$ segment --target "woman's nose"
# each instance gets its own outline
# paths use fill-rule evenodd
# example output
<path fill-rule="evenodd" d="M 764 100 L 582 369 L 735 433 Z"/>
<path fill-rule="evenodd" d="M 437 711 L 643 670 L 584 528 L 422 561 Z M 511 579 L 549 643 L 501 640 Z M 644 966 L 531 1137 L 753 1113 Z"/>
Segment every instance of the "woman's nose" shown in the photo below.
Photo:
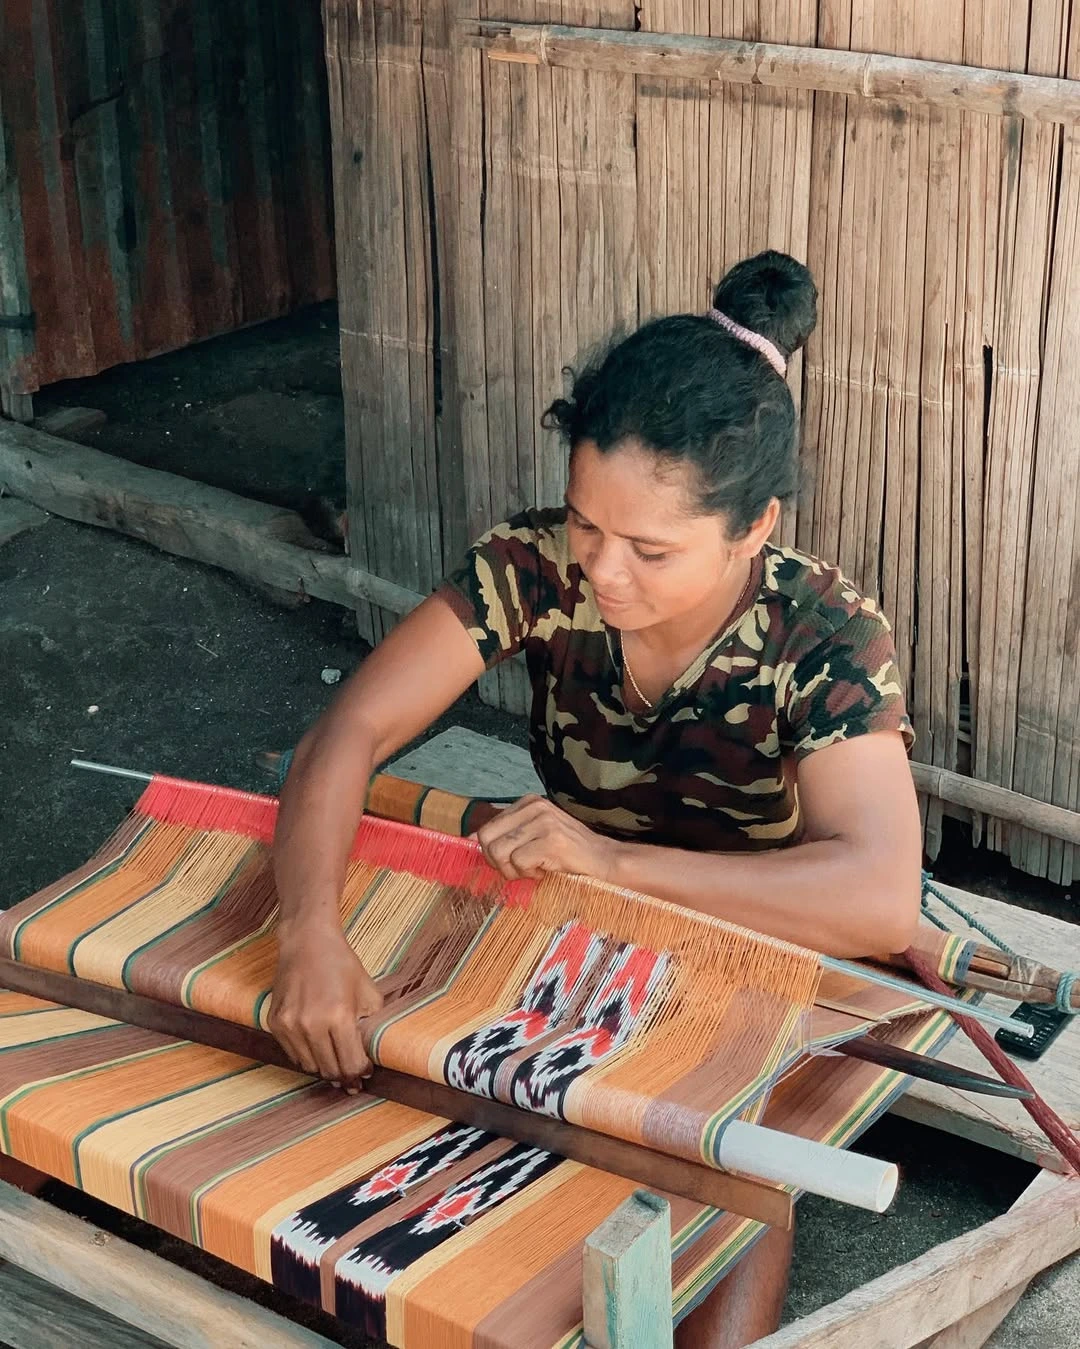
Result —
<path fill-rule="evenodd" d="M 603 592 L 617 587 L 626 579 L 626 567 L 616 540 L 605 540 L 595 543 L 591 551 L 587 571 L 594 588 Z"/>

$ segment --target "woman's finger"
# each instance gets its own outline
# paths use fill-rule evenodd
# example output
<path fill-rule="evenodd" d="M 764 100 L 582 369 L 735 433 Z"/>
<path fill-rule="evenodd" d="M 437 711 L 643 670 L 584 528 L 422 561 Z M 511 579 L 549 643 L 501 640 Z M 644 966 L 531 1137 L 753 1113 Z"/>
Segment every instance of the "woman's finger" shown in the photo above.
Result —
<path fill-rule="evenodd" d="M 343 1023 L 331 1028 L 330 1034 L 342 1073 L 340 1080 L 341 1084 L 351 1095 L 360 1090 L 365 1068 L 370 1069 L 370 1064 L 364 1049 L 359 1027 L 354 1023 L 350 1026 Z"/>
<path fill-rule="evenodd" d="M 484 849 L 504 837 L 510 832 L 541 817 L 549 811 L 557 809 L 543 798 L 531 794 L 507 807 L 498 815 L 480 827 L 474 836 Z"/>
<path fill-rule="evenodd" d="M 549 850 L 544 840 L 533 839 L 515 848 L 511 855 L 511 863 L 519 879 L 538 879 L 548 871 L 561 869 L 550 865 Z"/>
<path fill-rule="evenodd" d="M 317 1033 L 309 1034 L 308 1041 L 319 1076 L 328 1081 L 344 1081 L 346 1076 L 339 1061 L 329 1026 Z"/>
<path fill-rule="evenodd" d="M 291 1048 L 287 1050 L 299 1068 L 305 1073 L 311 1076 L 321 1076 L 316 1056 L 306 1035 L 299 1027 L 291 1031 Z"/>

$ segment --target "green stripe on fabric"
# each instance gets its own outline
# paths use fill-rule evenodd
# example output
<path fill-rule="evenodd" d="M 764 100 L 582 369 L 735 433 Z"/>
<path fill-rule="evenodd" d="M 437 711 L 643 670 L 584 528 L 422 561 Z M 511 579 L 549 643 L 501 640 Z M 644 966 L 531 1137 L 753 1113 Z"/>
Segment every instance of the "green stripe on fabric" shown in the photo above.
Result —
<path fill-rule="evenodd" d="M 129 857 L 136 844 L 142 840 L 145 834 L 155 823 L 148 819 L 136 832 L 128 846 L 118 854 L 42 907 L 19 922 L 12 935 L 12 948 L 13 958 L 22 961 L 22 941 L 24 932 L 37 921 L 50 913 L 58 906 L 118 870 Z"/>

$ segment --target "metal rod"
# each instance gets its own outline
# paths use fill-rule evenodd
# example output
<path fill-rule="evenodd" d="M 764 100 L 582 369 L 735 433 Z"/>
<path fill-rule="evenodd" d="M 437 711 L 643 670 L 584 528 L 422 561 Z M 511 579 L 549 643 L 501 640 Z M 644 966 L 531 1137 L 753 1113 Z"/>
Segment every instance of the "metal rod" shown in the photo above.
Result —
<path fill-rule="evenodd" d="M 954 1013 L 968 1016 L 994 1026 L 1005 1027 L 1027 1038 L 1034 1034 L 1034 1027 L 1001 1013 L 952 997 L 937 993 L 924 987 L 853 962 L 822 955 L 818 958 L 824 968 L 900 992 L 910 993 L 913 999 Z"/>
<path fill-rule="evenodd" d="M 852 976 L 877 985 L 898 991 L 911 993 L 913 998 L 954 1013 L 964 1014 L 998 1027 L 1006 1027 L 1020 1035 L 1029 1037 L 1034 1034 L 1034 1027 L 986 1008 L 942 995 L 914 984 L 851 962 L 821 955 L 819 959 L 824 968 Z M 153 775 L 143 772 L 81 759 L 71 759 L 71 766 L 129 779 L 150 782 Z"/>
<path fill-rule="evenodd" d="M 113 776 L 144 782 L 152 782 L 153 775 L 144 772 L 77 758 L 72 758 L 69 766 Z"/>

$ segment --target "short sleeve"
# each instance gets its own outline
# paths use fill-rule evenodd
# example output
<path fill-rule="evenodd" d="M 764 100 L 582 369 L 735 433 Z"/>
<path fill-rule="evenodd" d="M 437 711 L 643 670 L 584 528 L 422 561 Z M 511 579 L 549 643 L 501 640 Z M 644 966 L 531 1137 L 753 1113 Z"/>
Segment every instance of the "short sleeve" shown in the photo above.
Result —
<path fill-rule="evenodd" d="M 541 588 L 541 572 L 544 564 L 540 546 L 541 530 L 528 512 L 492 529 L 475 543 L 458 567 L 444 581 L 436 592 L 453 610 L 470 634 L 488 669 L 522 650 L 535 621 L 537 597 Z"/>
<path fill-rule="evenodd" d="M 799 759 L 829 745 L 873 732 L 899 731 L 910 753 L 914 739 L 891 631 L 882 613 L 867 600 L 832 634 L 818 643 L 798 665 L 787 684 L 784 709 L 789 750 Z"/>

